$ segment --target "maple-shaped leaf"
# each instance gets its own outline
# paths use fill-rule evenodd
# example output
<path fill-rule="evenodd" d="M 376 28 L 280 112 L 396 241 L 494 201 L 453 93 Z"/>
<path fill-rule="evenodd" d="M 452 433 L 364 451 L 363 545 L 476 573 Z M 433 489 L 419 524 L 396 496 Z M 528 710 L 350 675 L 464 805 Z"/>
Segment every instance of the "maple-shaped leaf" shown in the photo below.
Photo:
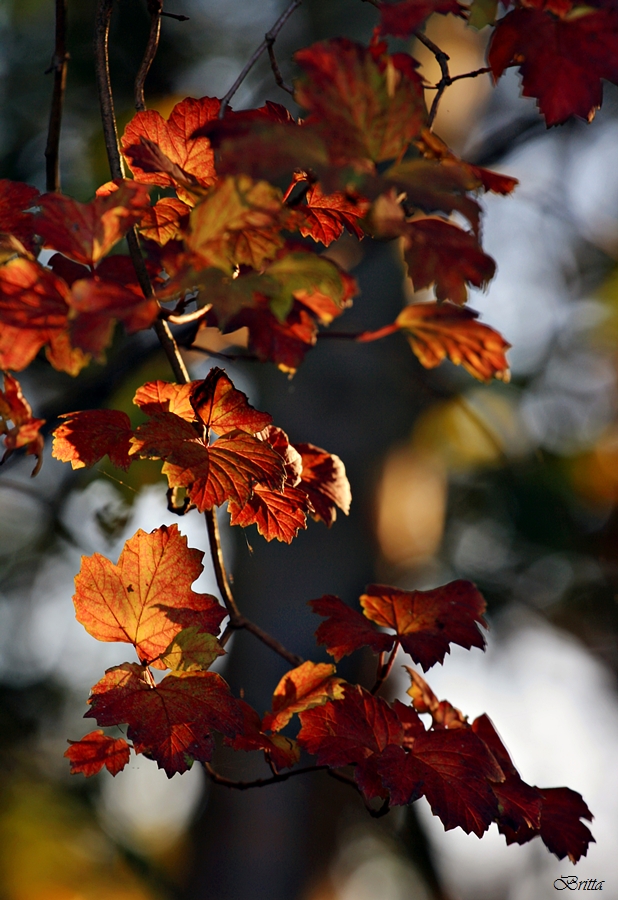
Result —
<path fill-rule="evenodd" d="M 115 466 L 127 470 L 131 462 L 129 455 L 130 441 L 133 434 L 130 419 L 124 412 L 106 409 L 96 409 L 63 414 L 59 417 L 65 421 L 53 431 L 54 439 L 52 456 L 64 462 L 70 462 L 73 470 L 93 465 L 107 455 Z"/>
<path fill-rule="evenodd" d="M 592 820 L 592 816 L 581 795 L 567 788 L 539 788 L 528 785 L 520 777 L 492 722 L 485 714 L 472 722 L 472 729 L 485 743 L 495 757 L 506 776 L 505 781 L 491 786 L 500 804 L 500 813 L 497 821 L 500 832 L 505 836 L 507 844 L 515 843 L 524 844 L 539 835 L 550 851 L 560 859 L 568 855 L 573 864 L 586 855 L 589 842 L 595 842 L 589 830 L 579 819 Z"/>
<path fill-rule="evenodd" d="M 319 184 L 312 184 L 305 195 L 306 205 L 302 209 L 305 216 L 305 222 L 298 227 L 303 238 L 309 236 L 327 246 L 340 237 L 345 229 L 361 240 L 364 233 L 358 222 L 367 214 L 370 205 L 369 201 L 364 198 L 339 191 L 327 194 L 323 193 Z"/>
<path fill-rule="evenodd" d="M 201 258 L 204 266 L 215 266 L 232 272 L 235 266 L 247 265 L 259 270 L 266 261 L 273 259 L 285 242 L 281 232 L 284 227 L 292 227 L 297 214 L 284 206 L 280 190 L 264 181 L 255 181 L 244 175 L 223 177 L 209 192 L 205 198 L 193 211 L 190 218 L 190 231 L 186 240 L 189 250 Z"/>
<path fill-rule="evenodd" d="M 482 615 L 486 607 L 483 597 L 471 582 L 458 580 L 435 589 L 427 591 L 405 591 L 383 585 L 370 585 L 360 599 L 365 616 L 376 625 L 394 629 L 401 646 L 425 671 L 438 662 L 442 663 L 453 643 L 468 649 L 474 646 L 484 650 L 485 642 L 478 626 L 488 627 Z"/>
<path fill-rule="evenodd" d="M 84 204 L 58 193 L 45 194 L 37 201 L 42 210 L 36 218 L 35 229 L 44 239 L 44 245 L 59 251 L 73 260 L 88 266 L 95 266 L 141 217 L 150 204 L 148 190 L 135 182 L 126 180 L 118 185 L 117 189 L 104 196 L 98 196 L 88 203 Z"/>
<path fill-rule="evenodd" d="M 470 284 L 478 288 L 485 287 L 495 274 L 495 262 L 480 247 L 474 235 L 439 219 L 427 218 L 406 223 L 402 230 L 404 245 L 404 260 L 416 291 L 434 284 L 437 300 L 449 300 L 462 306 L 467 301 L 467 285 Z"/>
<path fill-rule="evenodd" d="M 618 84 L 618 11 L 612 3 L 602 8 L 572 3 L 568 0 L 534 0 L 529 4 L 511 11 L 497 22 L 488 53 L 488 61 L 495 80 L 511 65 L 520 65 L 524 96 L 535 97 L 548 126 L 560 124 L 574 115 L 590 121 L 602 102 L 602 78 Z"/>
<path fill-rule="evenodd" d="M 156 204 L 145 212 L 139 223 L 139 230 L 144 237 L 163 246 L 171 240 L 176 239 L 187 229 L 191 207 L 177 198 L 169 198 L 163 197 Z"/>
<path fill-rule="evenodd" d="M 446 830 L 460 827 L 467 833 L 471 832 L 481 837 L 498 813 L 498 803 L 489 783 L 504 780 L 503 773 L 484 743 L 471 729 L 428 731 L 417 736 L 410 751 L 406 752 L 401 746 L 388 746 L 378 763 L 378 771 L 390 793 L 391 802 L 396 805 L 405 805 L 425 795 L 434 814 L 440 818 Z"/>
<path fill-rule="evenodd" d="M 44 439 L 39 430 L 45 423 L 45 419 L 37 419 L 33 417 L 30 405 L 24 396 L 19 382 L 10 373 L 4 372 L 4 388 L 0 392 L 0 435 L 4 436 L 5 451 L 0 463 L 4 462 L 16 449 L 24 448 L 27 454 L 36 456 L 37 460 L 32 476 L 37 474 L 42 464 L 42 455 L 44 447 Z"/>
<path fill-rule="evenodd" d="M 266 714 L 263 720 L 263 729 L 278 732 L 288 724 L 294 714 L 325 704 L 329 700 L 339 700 L 344 696 L 343 679 L 335 675 L 335 665 L 322 663 L 318 664 L 308 660 L 282 677 L 273 694 L 272 712 Z"/>
<path fill-rule="evenodd" d="M 367 799 L 386 796 L 386 792 L 377 771 L 377 765 L 381 753 L 390 744 L 401 744 L 404 737 L 403 727 L 398 717 L 383 699 L 372 695 L 358 685 L 347 686 L 342 700 L 328 701 L 325 705 L 299 713 L 302 727 L 298 735 L 298 743 L 309 752 L 317 756 L 318 764 L 334 767 L 355 763 L 355 780 Z"/>
<path fill-rule="evenodd" d="M 132 333 L 149 328 L 157 317 L 159 312 L 159 305 L 153 297 L 146 298 L 140 290 L 136 291 L 112 281 L 106 281 L 95 277 L 76 281 L 72 286 L 69 301 L 71 308 L 77 315 L 71 322 L 71 338 L 74 345 L 100 359 L 104 350 L 111 341 L 115 321 L 122 321 L 128 333 Z"/>
<path fill-rule="evenodd" d="M 345 656 L 364 646 L 368 646 L 376 653 L 387 651 L 391 649 L 395 640 L 395 636 L 378 632 L 363 615 L 346 604 L 334 595 L 324 595 L 323 597 L 309 602 L 314 612 L 319 615 L 329 617 L 317 628 L 316 635 L 318 644 L 325 645 L 328 653 L 338 662 Z"/>
<path fill-rule="evenodd" d="M 19 239 L 29 251 L 34 251 L 34 237 L 33 214 L 27 211 L 35 206 L 39 196 L 38 190 L 31 185 L 7 179 L 0 179 L 0 233 L 13 235 Z"/>
<path fill-rule="evenodd" d="M 191 626 L 178 632 L 161 657 L 161 661 L 166 667 L 176 671 L 198 671 L 207 670 L 214 661 L 221 655 L 225 655 L 225 651 L 214 635 L 200 630 L 200 626 Z"/>
<path fill-rule="evenodd" d="M 63 757 L 70 759 L 71 774 L 83 774 L 87 777 L 97 774 L 104 766 L 114 776 L 128 764 L 130 757 L 130 745 L 122 738 L 116 739 L 105 735 L 102 730 L 95 730 L 86 735 L 80 741 L 69 741 L 70 745 Z"/>
<path fill-rule="evenodd" d="M 207 137 L 194 136 L 196 132 L 207 123 L 217 118 L 221 102 L 214 98 L 204 97 L 200 99 L 187 98 L 175 105 L 167 121 L 155 110 L 139 111 L 127 126 L 122 138 L 122 148 L 136 181 L 146 184 L 180 188 L 181 200 L 187 200 L 192 204 L 195 199 L 182 190 L 184 178 L 178 181 L 171 173 L 175 170 L 144 171 L 139 162 L 139 153 L 132 155 L 142 147 L 141 137 L 154 143 L 169 162 L 191 178 L 202 188 L 207 188 L 215 183 L 214 155 Z"/>
<path fill-rule="evenodd" d="M 78 620 L 92 636 L 102 641 L 119 641 L 133 644 L 140 659 L 162 670 L 168 666 L 158 658 L 168 651 L 172 642 L 184 628 L 197 627 L 202 632 L 218 633 L 218 625 L 227 613 L 212 595 L 194 593 L 190 586 L 201 575 L 203 552 L 187 547 L 187 539 L 173 526 L 162 526 L 149 534 L 141 530 L 125 543 L 117 565 L 99 554 L 82 558 L 82 566 L 75 580 L 76 592 L 73 599 Z"/>
<path fill-rule="evenodd" d="M 441 212 L 449 215 L 456 211 L 467 219 L 476 234 L 479 229 L 481 208 L 478 202 L 468 194 L 481 190 L 483 183 L 473 167 L 454 158 L 444 161 L 433 159 L 407 159 L 390 167 L 383 175 L 387 183 L 395 186 L 397 193 L 405 193 L 406 208 L 410 211 L 419 210 L 429 214 Z M 439 222 L 434 226 L 429 226 L 430 231 L 425 238 L 431 250 L 434 244 L 439 245 L 458 238 L 448 229 L 456 229 L 452 225 L 443 230 L 438 227 L 442 220 L 421 220 L 416 221 Z M 407 241 L 421 240 L 413 231 Z M 477 241 L 466 242 L 471 246 L 478 246 Z M 446 265 L 447 259 L 445 252 L 442 262 Z M 407 226 L 401 231 L 405 235 L 408 231 Z M 435 238 L 431 231 L 432 227 L 436 231 Z"/>
<path fill-rule="evenodd" d="M 400 2 L 380 2 L 379 7 L 381 15 L 380 31 L 384 34 L 404 38 L 410 37 L 432 14 L 437 13 L 444 15 L 452 14 L 462 18 L 466 17 L 467 7 L 455 0 L 400 0 Z"/>
<path fill-rule="evenodd" d="M 211 429 L 216 433 L 221 435 L 236 429 L 252 434 L 257 434 L 273 422 L 270 414 L 257 411 L 249 404 L 247 396 L 243 392 L 236 389 L 224 370 L 214 366 L 203 381 L 194 383 L 191 395 L 191 402 L 197 416 L 207 429 Z"/>
<path fill-rule="evenodd" d="M 214 747 L 213 729 L 233 738 L 242 726 L 242 716 L 226 682 L 218 674 L 210 672 L 182 672 L 168 675 L 156 686 L 148 670 L 136 664 L 126 663 L 108 670 L 105 676 L 93 687 L 89 701 L 90 708 L 85 717 L 95 718 L 99 725 L 128 724 L 127 736 L 132 740 L 135 751 L 155 760 L 168 776 L 188 770 L 193 760 L 204 762 L 210 761 Z"/>
<path fill-rule="evenodd" d="M 186 384 L 178 384 L 161 381 L 147 383 L 138 388 L 132 402 L 149 415 L 155 415 L 160 412 L 170 412 L 190 422 L 195 420 L 196 414 L 191 402 L 191 394 L 198 382 L 190 382 Z"/>
<path fill-rule="evenodd" d="M 497 331 L 477 321 L 479 314 L 470 309 L 457 307 L 452 304 L 418 303 L 405 307 L 396 320 L 397 327 L 405 333 L 412 349 L 425 368 L 433 368 L 447 358 L 456 365 L 460 365 L 477 379 L 488 382 L 494 377 L 508 382 L 510 375 L 505 353 L 510 346 Z"/>
<path fill-rule="evenodd" d="M 243 700 L 238 700 L 237 704 L 243 716 L 243 726 L 241 731 L 234 739 L 226 738 L 225 743 L 237 750 L 249 751 L 262 750 L 278 769 L 289 768 L 296 764 L 300 757 L 300 749 L 296 741 L 292 739 L 279 734 L 268 735 L 264 731 L 259 714 L 248 704 Z"/>
<path fill-rule="evenodd" d="M 415 671 L 408 666 L 404 666 L 410 676 L 411 684 L 406 693 L 412 698 L 413 706 L 418 713 L 429 713 L 432 717 L 432 727 L 437 730 L 446 729 L 455 729 L 469 727 L 466 716 L 457 708 L 446 700 L 439 701 L 425 680 Z"/>
<path fill-rule="evenodd" d="M 295 100 L 310 113 L 306 125 L 316 124 L 325 134 L 331 158 L 334 162 L 370 160 L 375 163 L 399 157 L 419 132 L 426 116 L 421 80 L 415 70 L 416 63 L 406 54 L 376 56 L 373 50 L 343 37 L 318 43 L 297 52 L 294 58 L 305 74 L 295 82 Z"/>
<path fill-rule="evenodd" d="M 307 495 L 304 491 L 285 484 L 282 491 L 274 491 L 257 485 L 251 497 L 242 505 L 231 500 L 229 504 L 230 522 L 233 526 L 248 527 L 255 524 L 259 532 L 267 541 L 276 540 L 290 544 L 301 528 L 306 529 L 307 514 L 311 508 Z"/>
<path fill-rule="evenodd" d="M 308 496 L 313 508 L 312 515 L 314 519 L 323 521 L 329 528 L 336 520 L 337 508 L 348 516 L 351 500 L 351 491 L 344 464 L 338 456 L 309 443 L 298 443 L 293 445 L 302 458 L 301 486 Z"/>
<path fill-rule="evenodd" d="M 230 500 L 243 504 L 251 497 L 255 485 L 260 483 L 273 490 L 281 490 L 284 480 L 284 470 L 282 458 L 266 443 L 238 429 L 222 436 L 211 446 L 202 439 L 192 424 L 171 413 L 162 412 L 137 429 L 132 440 L 131 454 L 141 457 L 166 459 L 162 471 L 167 476 L 170 488 L 187 488 L 189 499 L 201 512 Z"/>
<path fill-rule="evenodd" d="M 241 327 L 247 327 L 249 331 L 249 346 L 261 361 L 273 361 L 281 371 L 292 374 L 297 370 L 308 350 L 316 344 L 318 329 L 315 318 L 299 303 L 295 304 L 283 323 L 270 311 L 268 299 L 257 300 L 254 308 L 243 309 L 228 323 L 228 330 L 234 330 Z"/>

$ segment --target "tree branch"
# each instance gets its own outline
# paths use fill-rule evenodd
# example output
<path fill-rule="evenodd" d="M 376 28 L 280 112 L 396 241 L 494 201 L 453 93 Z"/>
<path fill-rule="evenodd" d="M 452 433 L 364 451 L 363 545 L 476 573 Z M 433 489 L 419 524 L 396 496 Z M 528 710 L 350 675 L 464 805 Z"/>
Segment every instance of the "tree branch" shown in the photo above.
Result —
<path fill-rule="evenodd" d="M 215 509 L 205 511 L 205 519 L 209 540 L 212 561 L 218 588 L 230 617 L 230 623 L 233 628 L 239 627 L 235 623 L 242 618 L 231 589 L 224 564 L 217 518 Z"/>
<path fill-rule="evenodd" d="M 386 653 L 380 653 L 379 662 L 375 683 L 371 689 L 371 694 L 376 694 L 388 677 L 392 669 L 397 653 L 399 646 L 399 641 L 397 639 L 387 660 L 385 661 Z"/>
<path fill-rule="evenodd" d="M 268 778 L 257 779 L 250 781 L 236 781 L 221 775 L 214 770 L 210 763 L 203 763 L 204 767 L 213 782 L 227 787 L 239 790 L 245 790 L 256 787 L 262 787 L 285 781 L 292 777 L 318 771 L 327 770 L 329 766 L 323 765 L 312 765 L 282 773 L 278 773 Z"/>
<path fill-rule="evenodd" d="M 45 151 L 46 165 L 46 191 L 51 192 L 60 192 L 59 157 L 59 148 L 61 125 L 69 56 L 66 47 L 67 15 L 67 0 L 56 0 L 55 41 L 55 48 L 50 67 L 45 74 L 53 72 L 54 80 L 46 147 Z"/>
<path fill-rule="evenodd" d="M 292 95 L 294 94 L 294 87 L 285 83 L 281 74 L 275 54 L 274 49 L 275 38 L 268 40 L 267 47 L 272 71 L 277 85 L 288 93 Z"/>
<path fill-rule="evenodd" d="M 271 28 L 266 34 L 264 40 L 258 47 L 242 70 L 235 82 L 222 99 L 219 114 L 219 118 L 223 118 L 229 102 L 241 85 L 255 64 L 266 50 L 273 45 L 279 33 L 293 12 L 302 4 L 302 0 L 293 0 L 290 4 Z"/>
<path fill-rule="evenodd" d="M 97 4 L 95 26 L 95 69 L 105 143 L 111 174 L 113 179 L 125 177 L 124 163 L 119 148 L 118 134 L 111 87 L 109 67 L 109 30 L 114 0 L 98 0 Z"/>
<path fill-rule="evenodd" d="M 148 0 L 148 10 L 150 14 L 150 28 L 148 40 L 143 59 L 136 77 L 134 89 L 135 108 L 140 112 L 146 109 L 144 93 L 144 87 L 147 76 L 156 55 L 158 49 L 160 36 L 163 0 Z"/>

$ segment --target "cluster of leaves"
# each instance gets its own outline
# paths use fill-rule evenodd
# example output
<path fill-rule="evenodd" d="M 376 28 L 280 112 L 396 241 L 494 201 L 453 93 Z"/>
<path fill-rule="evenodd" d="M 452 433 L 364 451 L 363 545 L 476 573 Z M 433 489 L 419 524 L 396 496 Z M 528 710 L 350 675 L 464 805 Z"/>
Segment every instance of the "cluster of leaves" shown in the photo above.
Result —
<path fill-rule="evenodd" d="M 484 714 L 472 723 L 447 701 L 439 701 L 419 673 L 409 667 L 411 704 L 389 703 L 360 686 L 346 683 L 330 664 L 305 661 L 288 672 L 273 691 L 272 708 L 263 717 L 243 700 L 234 698 L 224 678 L 208 669 L 224 651 L 217 638 L 226 611 L 213 596 L 195 593 L 190 587 L 201 571 L 201 552 L 190 548 L 176 526 L 162 527 L 149 534 L 139 530 L 125 545 L 117 566 L 98 554 L 83 559 L 74 598 L 77 619 L 98 640 L 127 642 L 134 646 L 140 663 L 125 663 L 108 670 L 92 690 L 86 715 L 102 726 L 127 725 L 127 740 L 93 731 L 66 750 L 73 771 L 93 775 L 105 765 L 114 775 L 128 763 L 131 749 L 155 760 L 169 775 L 186 771 L 195 760 L 209 765 L 214 748 L 213 731 L 219 732 L 234 750 L 263 751 L 277 779 L 279 770 L 296 766 L 302 750 L 314 757 L 316 766 L 337 770 L 352 766 L 355 785 L 368 804 L 404 805 L 424 796 L 447 830 L 458 827 L 481 836 L 494 821 L 509 843 L 524 843 L 538 835 L 558 858 L 579 859 L 593 838 L 580 819 L 592 817 L 580 795 L 567 788 L 540 789 L 522 781 L 490 720 Z M 403 591 L 371 584 L 361 599 L 364 616 L 331 595 L 312 602 L 313 610 L 327 619 L 317 630 L 317 639 L 336 660 L 366 645 L 393 658 L 399 647 L 425 669 L 443 660 L 451 645 L 483 648 L 484 600 L 472 583 L 457 581 L 432 591 Z M 283 734 L 296 715 L 301 725 L 295 737 Z M 157 684 L 150 669 L 172 670 Z M 420 716 L 431 717 L 427 726 Z"/>
<path fill-rule="evenodd" d="M 107 182 L 87 204 L 18 183 L 0 180 L 0 367 L 5 373 L 0 399 L 0 422 L 7 455 L 21 447 L 41 460 L 41 427 L 10 371 L 22 371 L 43 350 L 54 368 L 75 375 L 92 359 L 102 362 L 118 321 L 130 333 L 167 322 L 228 332 L 246 329 L 249 354 L 293 374 L 325 326 L 343 313 L 357 292 L 355 280 L 322 251 L 346 231 L 358 239 L 398 241 L 413 289 L 434 288 L 434 301 L 412 304 L 379 330 L 355 336 L 361 343 L 401 332 L 427 369 L 448 358 L 482 381 L 508 377 L 507 342 L 466 307 L 469 287 L 485 288 L 496 266 L 481 246 L 479 193 L 510 194 L 517 181 L 459 159 L 433 132 L 417 61 L 407 52 L 390 52 L 387 37 L 425 39 L 421 30 L 430 14 L 454 15 L 494 29 L 487 56 L 495 80 L 510 66 L 519 66 L 525 95 L 535 97 L 549 126 L 575 115 L 590 119 L 601 102 L 601 78 L 618 82 L 618 13 L 612 0 L 514 0 L 496 21 L 497 0 L 474 0 L 469 8 L 454 0 L 374 1 L 381 19 L 368 46 L 340 37 L 297 51 L 294 98 L 305 115 L 297 120 L 279 103 L 236 112 L 218 98 L 184 99 L 165 120 L 156 110 L 140 110 L 124 130 L 120 147 L 132 177 Z M 139 661 L 111 668 L 92 690 L 87 715 L 103 727 L 127 725 L 127 740 L 95 730 L 67 750 L 74 772 L 121 771 L 133 750 L 153 759 L 171 776 L 198 761 L 210 769 L 216 731 L 236 750 L 262 750 L 278 781 L 281 769 L 295 770 L 302 751 L 355 786 L 368 804 L 403 805 L 425 796 L 446 827 L 482 835 L 493 821 L 509 842 L 523 843 L 538 835 L 559 858 L 580 859 L 593 837 L 580 819 L 592 819 L 583 798 L 568 788 L 539 789 L 523 782 L 488 717 L 471 722 L 447 701 L 439 701 L 419 673 L 409 668 L 411 706 L 376 696 L 400 648 L 425 670 L 444 659 L 451 645 L 483 648 L 484 601 L 474 586 L 461 580 L 425 593 L 371 584 L 361 599 L 362 614 L 331 595 L 312 602 L 314 611 L 325 617 L 316 638 L 336 660 L 365 646 L 380 655 L 373 691 L 344 682 L 329 663 L 300 662 L 275 687 L 271 710 L 263 718 L 210 669 L 232 629 L 248 625 L 228 596 L 225 604 L 191 589 L 201 570 L 201 557 L 173 527 L 133 535 L 116 565 L 98 554 L 83 560 L 74 599 L 78 619 L 96 639 L 132 643 Z M 332 526 L 338 508 L 347 514 L 351 492 L 340 458 L 310 444 L 292 444 L 266 413 L 255 410 L 222 370 L 215 367 L 204 381 L 176 384 L 159 381 L 140 386 L 133 400 L 146 418 L 135 430 L 125 412 L 102 409 L 68 412 L 55 432 L 54 455 L 78 468 L 93 465 L 105 456 L 125 470 L 136 457 L 162 459 L 171 510 L 207 512 L 227 502 L 231 523 L 289 543 L 311 516 Z M 444 68 L 436 101 L 453 79 Z M 46 265 L 37 258 L 42 249 L 55 251 Z M 126 236 L 131 255 L 115 252 Z M 152 670 L 171 671 L 157 682 Z"/>

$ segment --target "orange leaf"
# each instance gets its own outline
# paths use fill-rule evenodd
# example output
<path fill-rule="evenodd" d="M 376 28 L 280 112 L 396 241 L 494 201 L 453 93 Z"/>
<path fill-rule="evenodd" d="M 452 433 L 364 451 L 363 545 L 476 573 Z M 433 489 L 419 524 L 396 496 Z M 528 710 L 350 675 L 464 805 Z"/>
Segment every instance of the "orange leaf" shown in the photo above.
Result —
<path fill-rule="evenodd" d="M 425 671 L 437 662 L 442 663 L 451 643 L 455 643 L 468 649 L 474 646 L 484 650 L 485 642 L 478 626 L 488 627 L 482 615 L 486 605 L 483 597 L 471 582 L 458 580 L 429 591 L 405 591 L 383 585 L 370 584 L 360 600 L 365 616 L 376 625 L 394 629 L 403 648 Z"/>
<path fill-rule="evenodd" d="M 303 237 L 309 236 L 327 246 L 340 237 L 345 228 L 361 240 L 365 233 L 357 222 L 367 214 L 370 204 L 368 200 L 341 192 L 336 192 L 329 194 L 323 194 L 319 184 L 315 184 L 310 187 L 306 195 L 306 206 L 301 208 L 305 216 L 305 223 L 300 225 L 299 230 Z"/>
<path fill-rule="evenodd" d="M 195 420 L 195 412 L 191 403 L 191 393 L 197 382 L 180 385 L 161 381 L 147 383 L 138 389 L 133 399 L 133 403 L 149 415 L 155 415 L 160 412 L 170 412 L 190 422 Z"/>
<path fill-rule="evenodd" d="M 432 717 L 432 727 L 437 730 L 446 729 L 455 729 L 463 727 L 468 727 L 467 718 L 462 712 L 446 700 L 439 701 L 425 680 L 415 671 L 408 666 L 404 666 L 411 678 L 411 685 L 407 692 L 412 699 L 414 709 L 419 713 L 430 713 Z"/>
<path fill-rule="evenodd" d="M 129 417 L 122 411 L 103 409 L 96 409 L 64 414 L 59 417 L 66 421 L 53 431 L 54 437 L 52 456 L 64 462 L 71 462 L 72 468 L 76 469 L 93 465 L 107 454 L 114 465 L 127 471 L 132 460 L 129 456 L 130 442 L 133 433 Z"/>
<path fill-rule="evenodd" d="M 131 150 L 140 146 L 142 136 L 155 143 L 170 161 L 196 180 L 201 187 L 210 187 L 215 181 L 214 158 L 209 139 L 205 137 L 193 137 L 193 133 L 210 121 L 217 119 L 220 103 L 218 99 L 204 97 L 200 99 L 186 98 L 175 106 L 167 121 L 155 110 L 139 111 L 126 127 L 122 140 L 122 148 L 134 176 L 138 182 L 166 187 L 179 185 L 167 172 L 145 172 L 138 163 L 132 163 Z M 193 199 L 183 195 L 182 199 Z"/>
<path fill-rule="evenodd" d="M 128 724 L 127 736 L 132 740 L 136 753 L 142 753 L 155 760 L 168 776 L 188 770 L 192 760 L 203 762 L 211 760 L 214 744 L 211 731 L 216 730 L 232 738 L 242 728 L 242 716 L 226 682 L 217 673 L 203 672 L 170 674 L 155 686 L 149 672 L 139 665 L 126 663 L 106 671 L 106 675 L 93 687 L 89 701 L 90 709 L 84 716 L 95 718 L 99 725 Z"/>
<path fill-rule="evenodd" d="M 146 211 L 139 223 L 139 230 L 144 237 L 162 246 L 171 240 L 178 238 L 186 228 L 188 224 L 191 207 L 176 198 L 162 198 L 152 207 Z"/>
<path fill-rule="evenodd" d="M 4 372 L 4 389 L 0 393 L 0 434 L 4 434 L 5 451 L 0 464 L 10 456 L 15 449 L 26 448 L 26 453 L 37 456 L 37 462 L 31 476 L 36 475 L 41 468 L 44 442 L 40 429 L 46 420 L 33 418 L 31 407 L 22 392 L 20 383 L 12 376 Z"/>
<path fill-rule="evenodd" d="M 102 641 L 119 641 L 133 644 L 140 659 L 164 670 L 167 666 L 158 659 L 168 648 L 176 636 L 185 628 L 194 626 L 207 633 L 217 633 L 220 621 L 227 614 L 212 595 L 194 593 L 190 587 L 202 572 L 202 551 L 188 548 L 186 538 L 180 534 L 176 525 L 162 526 L 149 534 L 140 529 L 123 547 L 117 566 L 99 554 L 82 558 L 82 566 L 76 578 L 76 592 L 73 599 L 78 620 L 92 636 Z"/>
<path fill-rule="evenodd" d="M 477 321 L 478 313 L 467 308 L 460 308 L 450 304 L 423 303 L 406 306 L 396 320 L 397 326 L 406 333 L 412 349 L 425 368 L 433 368 L 447 358 L 456 365 L 462 365 L 472 375 L 482 381 L 490 381 L 493 376 L 507 382 L 510 376 L 505 352 L 510 346 L 497 331 Z"/>
<path fill-rule="evenodd" d="M 351 502 L 351 492 L 344 465 L 339 457 L 311 444 L 301 443 L 292 446 L 300 453 L 302 460 L 301 488 L 307 493 L 313 509 L 312 518 L 323 521 L 329 528 L 336 519 L 337 506 L 344 514 L 348 515 Z"/>
<path fill-rule="evenodd" d="M 242 505 L 231 500 L 228 507 L 231 525 L 245 527 L 255 524 L 259 533 L 268 541 L 275 539 L 290 544 L 301 528 L 306 529 L 306 517 L 310 505 L 306 492 L 285 484 L 282 493 L 270 490 L 257 485 L 254 490 L 253 495 Z"/>
<path fill-rule="evenodd" d="M 197 416 L 207 429 L 211 429 L 218 434 L 224 434 L 235 429 L 245 431 L 250 434 L 256 434 L 271 424 L 273 418 L 268 414 L 255 410 L 248 402 L 247 395 L 235 388 L 224 370 L 214 366 L 203 381 L 194 383 L 191 395 L 191 402 Z"/>
<path fill-rule="evenodd" d="M 130 756 L 130 747 L 124 739 L 115 739 L 105 735 L 102 730 L 96 730 L 91 732 L 78 741 L 68 741 L 71 745 L 68 750 L 64 753 L 64 757 L 70 759 L 71 775 L 80 773 L 88 777 L 96 774 L 105 766 L 108 770 L 114 776 L 128 764 Z"/>
<path fill-rule="evenodd" d="M 141 217 L 150 203 L 147 189 L 133 181 L 122 181 L 116 190 L 103 196 L 98 196 L 88 203 L 84 204 L 57 193 L 43 195 L 38 202 L 43 209 L 36 219 L 36 230 L 44 238 L 45 246 L 55 249 L 77 262 L 90 266 L 95 266 Z"/>
<path fill-rule="evenodd" d="M 275 689 L 273 696 L 272 712 L 265 715 L 263 722 L 263 729 L 277 732 L 286 726 L 295 713 L 321 706 L 329 700 L 339 700 L 344 696 L 343 679 L 335 675 L 335 666 L 331 664 L 316 664 L 310 661 L 306 661 L 283 677 Z"/>

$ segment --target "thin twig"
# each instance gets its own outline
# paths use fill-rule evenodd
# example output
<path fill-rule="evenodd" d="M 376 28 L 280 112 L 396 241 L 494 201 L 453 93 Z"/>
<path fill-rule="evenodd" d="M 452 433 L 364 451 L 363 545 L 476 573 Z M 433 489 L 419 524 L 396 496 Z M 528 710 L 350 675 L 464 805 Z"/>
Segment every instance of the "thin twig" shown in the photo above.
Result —
<path fill-rule="evenodd" d="M 294 87 L 285 83 L 281 74 L 275 54 L 274 47 L 275 39 L 273 39 L 268 41 L 267 46 L 272 71 L 277 85 L 287 92 L 292 95 L 294 94 Z"/>
<path fill-rule="evenodd" d="M 46 165 L 46 191 L 51 192 L 60 192 L 59 157 L 59 148 L 61 125 L 69 56 L 66 46 L 67 16 L 67 0 L 56 0 L 55 41 L 54 55 L 48 72 L 53 72 L 54 80 L 46 147 L 45 151 Z"/>
<path fill-rule="evenodd" d="M 135 107 L 137 111 L 142 111 L 146 109 L 144 93 L 144 87 L 147 76 L 156 55 L 158 49 L 161 29 L 161 20 L 163 0 L 148 0 L 148 10 L 150 14 L 150 28 L 148 40 L 143 59 L 136 77 L 134 89 Z"/>
<path fill-rule="evenodd" d="M 181 22 L 188 21 L 190 20 L 190 17 L 183 15 L 178 14 L 174 14 L 167 12 L 162 11 L 161 14 L 162 16 L 174 19 Z"/>
<path fill-rule="evenodd" d="M 214 770 L 210 763 L 204 763 L 204 767 L 213 782 L 220 785 L 240 790 L 245 790 L 256 787 L 262 787 L 285 781 L 294 776 L 320 771 L 328 769 L 327 765 L 314 765 L 292 770 L 284 773 L 279 773 L 268 778 L 262 778 L 249 781 L 236 781 L 221 775 Z"/>
<path fill-rule="evenodd" d="M 446 89 L 452 82 L 448 64 L 450 57 L 428 37 L 422 31 L 416 31 L 415 36 L 419 41 L 427 47 L 434 56 L 440 68 L 442 77 L 435 87 L 437 92 L 433 100 L 428 117 L 428 122 L 430 129 L 434 121 L 440 101 Z"/>
<path fill-rule="evenodd" d="M 233 627 L 239 627 L 234 623 L 242 618 L 231 589 L 225 567 L 221 546 L 218 523 L 215 509 L 205 511 L 205 519 L 208 535 L 212 561 L 218 588 L 230 617 L 230 622 Z"/>
<path fill-rule="evenodd" d="M 119 148 L 118 134 L 111 87 L 109 67 L 109 31 L 114 0 L 98 0 L 96 12 L 95 29 L 95 67 L 105 144 L 111 172 L 113 179 L 125 177 L 124 163 Z"/>
<path fill-rule="evenodd" d="M 219 118 L 223 118 L 229 102 L 243 82 L 255 64 L 266 50 L 273 44 L 277 36 L 293 12 L 302 4 L 302 0 L 293 0 L 272 27 L 266 34 L 264 40 L 258 47 L 242 70 L 235 82 L 222 99 L 219 114 Z"/>
<path fill-rule="evenodd" d="M 289 651 L 277 639 L 273 637 L 252 621 L 240 616 L 236 623 L 231 623 L 235 629 L 243 628 L 251 633 L 272 650 L 283 658 L 294 667 L 301 665 L 304 661 L 303 657 Z"/>
<path fill-rule="evenodd" d="M 450 81 L 452 83 L 459 80 L 467 78 L 475 78 L 481 75 L 491 73 L 492 70 L 491 67 L 483 67 L 476 70 L 451 77 Z"/>

